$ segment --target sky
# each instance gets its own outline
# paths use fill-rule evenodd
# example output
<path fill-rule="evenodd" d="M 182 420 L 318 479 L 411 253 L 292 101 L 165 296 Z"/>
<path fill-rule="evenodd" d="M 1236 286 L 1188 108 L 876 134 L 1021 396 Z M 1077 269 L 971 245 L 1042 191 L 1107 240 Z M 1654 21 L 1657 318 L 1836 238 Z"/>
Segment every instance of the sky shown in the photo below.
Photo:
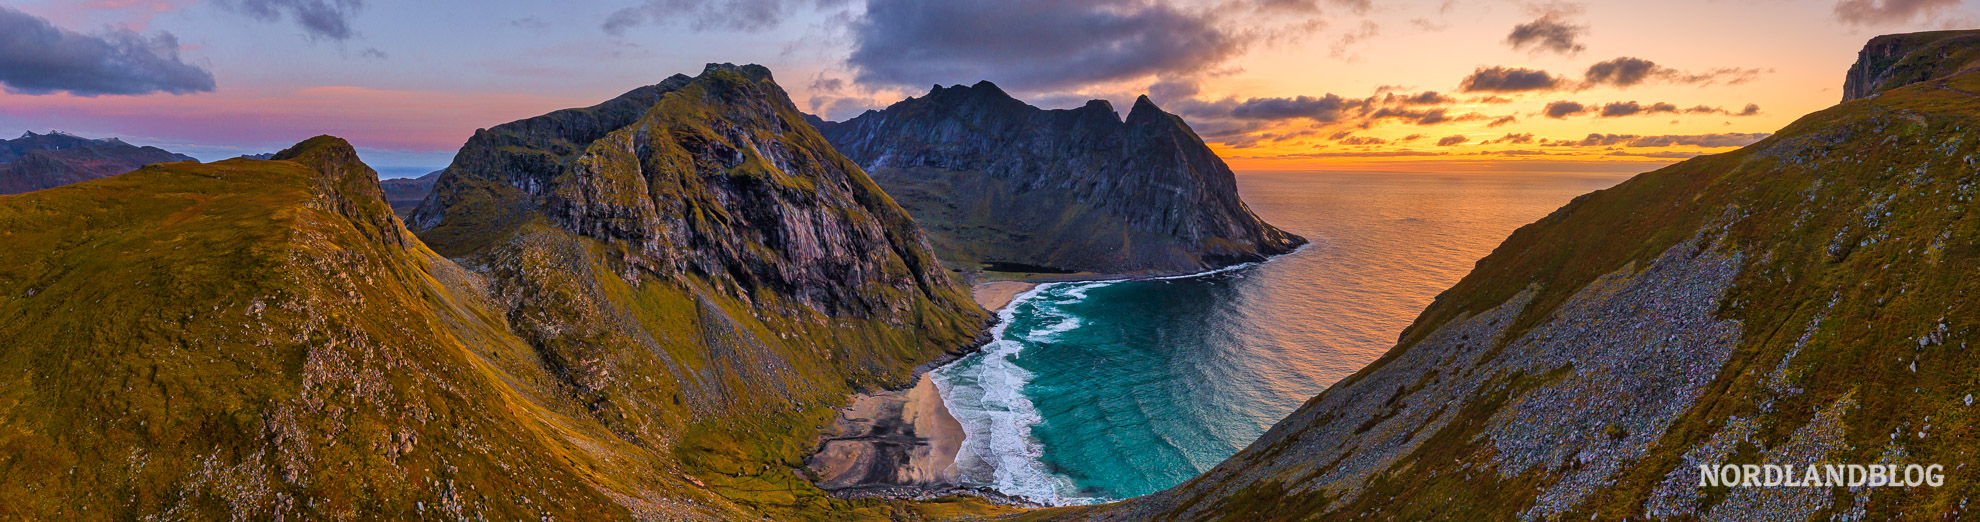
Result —
<path fill-rule="evenodd" d="M 319 133 L 345 137 L 387 178 L 415 175 L 443 167 L 474 130 L 569 107 L 588 106 L 677 73 L 696 74 L 708 62 L 763 63 L 804 110 L 838 121 L 926 92 L 931 86 L 991 81 L 1036 106 L 1068 109 L 1101 98 L 1123 111 L 1141 94 L 1184 119 L 1236 169 L 1635 171 L 1754 142 L 1795 119 L 1839 102 L 1844 74 L 1866 39 L 1881 34 L 1980 26 L 1980 6 L 1959 0 L 1398 1 L 1350 0 L 671 0 L 30 0 L 0 2 L 0 134 L 55 130 L 157 146 L 207 160 L 278 150 Z"/>

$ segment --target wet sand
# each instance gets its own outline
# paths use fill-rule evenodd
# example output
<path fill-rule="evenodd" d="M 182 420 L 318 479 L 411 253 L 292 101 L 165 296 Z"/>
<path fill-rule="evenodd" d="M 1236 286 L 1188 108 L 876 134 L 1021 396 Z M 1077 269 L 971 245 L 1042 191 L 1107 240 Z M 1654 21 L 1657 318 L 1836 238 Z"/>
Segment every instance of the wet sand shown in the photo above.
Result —
<path fill-rule="evenodd" d="M 1035 287 L 1038 283 L 1019 281 L 997 281 L 975 284 L 972 289 L 973 296 L 977 303 L 986 310 L 997 311 L 1008 305 L 1016 296 Z"/>
<path fill-rule="evenodd" d="M 836 433 L 828 434 L 819 451 L 806 461 L 818 478 L 817 486 L 828 491 L 855 494 L 867 492 L 892 496 L 903 493 L 941 491 L 955 486 L 955 476 L 952 465 L 964 439 L 963 428 L 948 412 L 938 390 L 928 375 L 922 374 L 914 387 L 903 390 L 891 390 L 855 396 L 853 404 L 841 411 L 835 423 Z"/>
<path fill-rule="evenodd" d="M 854 395 L 852 405 L 842 409 L 815 452 L 805 460 L 816 478 L 816 486 L 843 497 L 927 498 L 956 493 L 987 495 L 983 492 L 958 486 L 953 464 L 966 436 L 962 426 L 949 412 L 933 380 L 924 371 L 911 388 Z M 972 289 L 974 299 L 987 310 L 996 311 L 1008 305 L 1018 295 L 1036 286 L 1037 282 L 999 281 L 976 284 Z M 930 367 L 946 361 L 935 361 Z"/>

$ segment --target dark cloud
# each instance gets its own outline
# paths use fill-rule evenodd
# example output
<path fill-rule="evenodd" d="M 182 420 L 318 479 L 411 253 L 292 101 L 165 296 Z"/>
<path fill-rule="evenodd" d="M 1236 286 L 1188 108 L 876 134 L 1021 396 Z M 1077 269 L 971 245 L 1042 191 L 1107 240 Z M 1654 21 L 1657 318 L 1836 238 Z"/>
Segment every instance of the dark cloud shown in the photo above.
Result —
<path fill-rule="evenodd" d="M 1337 141 L 1349 138 L 1352 134 L 1352 131 L 1339 131 L 1330 135 L 1329 139 Z"/>
<path fill-rule="evenodd" d="M 1631 147 L 1666 147 L 1681 146 L 1704 147 L 1727 147 L 1746 146 L 1766 138 L 1770 134 L 1760 133 L 1729 133 L 1694 135 L 1663 135 L 1647 136 L 1624 134 L 1605 134 L 1593 133 L 1580 140 L 1554 140 L 1544 143 L 1548 146 L 1583 147 L 1606 147 L 1610 146 Z"/>
<path fill-rule="evenodd" d="M 1462 135 L 1454 135 L 1439 139 L 1436 143 L 1439 146 L 1452 146 L 1464 143 L 1468 141 L 1468 138 Z"/>
<path fill-rule="evenodd" d="M 695 31 L 725 30 L 754 32 L 773 28 L 790 16 L 803 10 L 828 8 L 843 5 L 846 0 L 645 0 L 638 5 L 622 8 L 608 15 L 602 26 L 603 31 L 616 36 L 621 35 L 629 28 L 649 24 L 660 25 L 679 24 Z"/>
<path fill-rule="evenodd" d="M 1494 128 L 1518 122 L 1517 117 L 1509 115 L 1498 118 L 1487 124 L 1487 128 Z"/>
<path fill-rule="evenodd" d="M 1566 14 L 1561 12 L 1549 12 L 1532 21 L 1516 25 L 1504 41 L 1516 50 L 1526 50 L 1534 53 L 1547 52 L 1554 52 L 1566 55 L 1573 55 L 1585 50 L 1585 45 L 1580 42 L 1580 38 L 1586 35 L 1588 27 L 1565 22 Z"/>
<path fill-rule="evenodd" d="M 1652 61 L 1631 57 L 1620 57 L 1615 59 L 1598 63 L 1589 67 L 1585 74 L 1585 81 L 1592 84 L 1605 84 L 1623 87 L 1636 85 L 1650 78 L 1651 73 L 1660 67 Z"/>
<path fill-rule="evenodd" d="M 1609 103 L 1602 105 L 1597 112 L 1597 117 L 1618 117 L 1642 115 L 1673 114 L 1698 114 L 1736 116 L 1751 116 L 1759 114 L 1760 110 L 1757 104 L 1749 104 L 1738 113 L 1723 108 L 1700 105 L 1682 109 L 1672 103 L 1658 102 L 1646 105 L 1634 101 Z"/>
<path fill-rule="evenodd" d="M 173 34 L 161 32 L 146 36 L 123 28 L 96 35 L 86 35 L 59 28 L 44 20 L 7 7 L 0 7 L 0 81 L 10 93 L 43 94 L 63 91 L 82 96 L 113 95 L 134 95 L 162 92 L 177 94 L 214 91 L 216 82 L 209 71 L 182 61 L 178 55 L 179 45 Z"/>
<path fill-rule="evenodd" d="M 1384 145 L 1389 142 L 1384 139 L 1373 137 L 1353 136 L 1338 140 L 1338 143 L 1345 145 Z"/>
<path fill-rule="evenodd" d="M 1513 92 L 1558 90 L 1564 84 L 1561 79 L 1541 70 L 1493 66 L 1479 68 L 1460 82 L 1460 90 L 1464 92 Z"/>
<path fill-rule="evenodd" d="M 991 80 L 1019 92 L 1074 88 L 1101 82 L 1126 80 L 1155 75 L 1189 76 L 1210 69 L 1239 54 L 1245 38 L 1219 28 L 1209 14 L 1186 12 L 1169 5 L 1132 0 L 964 0 L 936 2 L 917 0 L 870 0 L 862 17 L 850 24 L 854 43 L 849 60 L 860 83 L 912 86 Z"/>
<path fill-rule="evenodd" d="M 1397 143 L 1404 143 L 1413 142 L 1421 139 L 1425 137 L 1424 135 L 1420 134 L 1411 134 L 1397 140 Z"/>
<path fill-rule="evenodd" d="M 1840 22 L 1857 25 L 1876 25 L 1899 24 L 1909 22 L 1924 15 L 1928 18 L 1937 12 L 1958 6 L 1961 0 L 1839 0 L 1834 7 L 1834 14 Z"/>
<path fill-rule="evenodd" d="M 1580 114 L 1586 111 L 1586 107 L 1582 104 L 1570 101 L 1556 101 L 1548 104 L 1542 112 L 1546 117 L 1560 119 L 1573 115 Z"/>
<path fill-rule="evenodd" d="M 1621 57 L 1591 65 L 1584 74 L 1584 87 L 1607 86 L 1626 88 L 1654 80 L 1677 84 L 1704 86 L 1717 84 L 1736 85 L 1748 82 L 1772 70 L 1757 68 L 1718 68 L 1696 73 L 1665 67 L 1648 60 L 1631 57 Z"/>
<path fill-rule="evenodd" d="M 1300 96 L 1293 98 L 1252 98 L 1240 103 L 1228 112 L 1231 117 L 1240 119 L 1263 120 L 1279 120 L 1299 118 L 1305 118 L 1320 122 L 1335 122 L 1341 120 L 1344 110 L 1354 103 L 1329 93 L 1323 97 Z"/>
<path fill-rule="evenodd" d="M 1364 116 L 1363 126 L 1367 126 L 1380 120 L 1393 119 L 1420 125 L 1431 125 L 1484 119 L 1489 117 L 1478 113 L 1468 113 L 1454 116 L 1450 115 L 1447 108 L 1412 109 L 1406 108 L 1384 107 Z"/>
<path fill-rule="evenodd" d="M 310 39 L 345 41 L 356 36 L 350 20 L 365 8 L 366 0 L 219 0 L 218 5 L 265 22 L 277 22 L 286 18 L 298 24 Z"/>
<path fill-rule="evenodd" d="M 1485 145 L 1496 144 L 1530 144 L 1535 142 L 1535 136 L 1530 133 L 1509 133 L 1502 137 L 1480 143 Z"/>

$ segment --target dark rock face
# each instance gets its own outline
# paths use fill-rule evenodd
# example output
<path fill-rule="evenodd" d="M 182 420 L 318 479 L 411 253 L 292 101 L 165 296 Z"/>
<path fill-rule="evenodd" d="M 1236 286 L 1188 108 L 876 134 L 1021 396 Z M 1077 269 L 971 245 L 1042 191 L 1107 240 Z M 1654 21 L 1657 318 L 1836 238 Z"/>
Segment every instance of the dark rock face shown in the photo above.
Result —
<path fill-rule="evenodd" d="M 1947 76 L 1962 70 L 1980 58 L 1980 31 L 1944 31 L 1886 35 L 1871 39 L 1860 52 L 1857 60 L 1848 71 L 1844 87 L 1844 101 L 1866 98 L 1891 89 Z"/>
<path fill-rule="evenodd" d="M 431 191 L 441 172 L 436 171 L 416 178 L 391 179 L 379 181 L 386 200 L 392 207 L 395 213 L 402 217 L 407 217 L 426 197 Z"/>
<path fill-rule="evenodd" d="M 1072 110 L 1042 110 L 1015 99 L 987 81 L 971 86 L 937 87 L 928 94 L 839 123 L 812 120 L 837 149 L 861 165 L 929 231 L 944 259 L 958 263 L 1000 262 L 1103 273 L 1165 273 L 1188 272 L 1260 259 L 1294 249 L 1305 241 L 1259 220 L 1239 198 L 1233 173 L 1182 120 L 1140 97 L 1124 121 L 1108 102 L 1097 100 Z"/>
<path fill-rule="evenodd" d="M 13 194 L 55 187 L 122 174 L 152 163 L 191 161 L 196 159 L 154 147 L 136 147 L 114 138 L 99 140 L 83 138 L 59 132 L 41 135 L 30 132 L 15 140 L 0 140 L 0 194 Z"/>

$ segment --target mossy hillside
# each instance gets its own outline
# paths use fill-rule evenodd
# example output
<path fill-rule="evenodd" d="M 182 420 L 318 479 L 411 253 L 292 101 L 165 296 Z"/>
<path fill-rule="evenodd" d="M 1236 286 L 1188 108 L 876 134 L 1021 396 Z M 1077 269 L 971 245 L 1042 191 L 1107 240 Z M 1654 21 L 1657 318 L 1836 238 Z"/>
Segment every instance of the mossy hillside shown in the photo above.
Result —
<path fill-rule="evenodd" d="M 1446 324 L 1490 310 L 1527 291 L 1533 298 L 1499 342 L 1500 349 L 1555 314 L 1568 299 L 1609 272 L 1638 269 L 1702 229 L 1719 230 L 1725 247 L 1744 254 L 1739 271 L 1716 316 L 1743 324 L 1738 346 L 1699 399 L 1664 433 L 1647 455 L 1634 461 L 1562 518 L 1643 518 L 1652 493 L 1675 471 L 1692 467 L 1683 456 L 1743 419 L 1759 425 L 1723 459 L 1727 463 L 1757 463 L 1839 403 L 1845 442 L 1814 458 L 1857 463 L 1943 463 L 1949 468 L 1945 488 L 1877 488 L 1861 501 L 1844 489 L 1818 491 L 1824 500 L 1814 517 L 1857 512 L 1876 518 L 1963 514 L 1962 501 L 1980 491 L 1970 469 L 1955 467 L 1979 452 L 1968 395 L 1980 393 L 1980 366 L 1966 352 L 1979 326 L 1980 222 L 1970 215 L 1980 188 L 1980 131 L 1972 117 L 1980 108 L 1980 74 L 1966 73 L 1907 86 L 1808 115 L 1766 140 L 1739 151 L 1687 161 L 1582 197 L 1537 223 L 1521 228 L 1422 314 L 1391 353 L 1307 404 L 1310 408 L 1332 393 L 1348 393 Z M 1376 518 L 1508 519 L 1525 513 L 1531 493 L 1559 479 L 1545 474 L 1502 479 L 1491 470 L 1503 464 L 1490 445 L 1467 431 L 1502 410 L 1491 394 L 1468 398 L 1452 421 L 1411 455 L 1388 469 L 1355 498 L 1343 499 L 1300 487 L 1310 475 L 1244 476 L 1249 482 L 1197 480 L 1141 502 L 1085 512 L 1040 513 L 1037 517 L 1107 517 L 1154 505 L 1156 519 L 1184 512 L 1249 520 Z M 1276 445 L 1255 445 L 1225 464 L 1240 470 L 1250 462 L 1287 458 Z M 1701 514 L 1729 503 L 1737 491 L 1709 488 L 1695 506 Z M 1484 390 L 1516 390 L 1560 377 L 1528 376 L 1481 386 Z M 1778 512 L 1787 507 L 1777 498 L 1757 505 Z M 1299 465 L 1317 474 L 1329 464 L 1314 462 Z M 1759 513 L 1737 511 L 1713 516 L 1751 516 Z"/>
<path fill-rule="evenodd" d="M 633 514 L 613 498 L 648 498 L 652 490 L 687 490 L 684 480 L 656 465 L 667 460 L 617 440 L 547 386 L 528 346 L 512 334 L 469 275 L 412 240 L 376 197 L 376 182 L 339 139 L 315 139 L 279 156 L 293 161 L 236 160 L 158 165 L 124 176 L 0 199 L 0 229 L 10 247 L 0 254 L 0 399 L 0 517 L 36 519 L 280 517 L 619 518 Z"/>
<path fill-rule="evenodd" d="M 972 344 L 986 316 L 939 267 L 912 219 L 853 164 L 830 149 L 760 67 L 711 66 L 700 77 L 669 86 L 640 116 L 557 155 L 471 143 L 443 176 L 468 195 L 435 194 L 423 212 L 442 217 L 422 234 L 437 234 L 466 265 L 485 275 L 508 320 L 557 380 L 559 389 L 623 442 L 668 455 L 703 488 L 751 513 L 778 519 L 835 519 L 998 511 L 982 501 L 964 500 L 924 505 L 875 500 L 849 501 L 830 498 L 809 483 L 802 463 L 839 404 L 855 391 L 907 385 L 911 368 Z M 502 227 L 482 227 L 473 183 L 508 193 L 518 213 Z M 475 155 L 562 158 L 519 181 L 503 181 L 510 171 L 486 172 L 474 166 L 509 163 Z M 570 124 L 517 122 L 496 128 L 565 128 Z"/>

